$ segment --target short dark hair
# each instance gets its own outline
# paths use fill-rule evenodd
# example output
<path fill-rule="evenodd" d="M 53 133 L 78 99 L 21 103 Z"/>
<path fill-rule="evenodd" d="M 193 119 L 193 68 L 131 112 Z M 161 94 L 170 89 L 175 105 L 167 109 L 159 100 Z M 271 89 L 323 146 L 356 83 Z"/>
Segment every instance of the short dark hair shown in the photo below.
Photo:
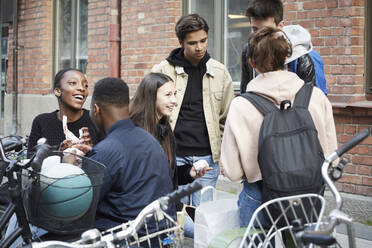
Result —
<path fill-rule="evenodd" d="M 283 19 L 283 4 L 281 0 L 253 0 L 248 6 L 248 7 L 246 11 L 246 16 L 252 18 L 259 20 L 264 20 L 268 18 L 273 17 L 276 24 L 277 26 Z"/>
<path fill-rule="evenodd" d="M 277 28 L 269 27 L 264 27 L 253 34 L 249 41 L 249 48 L 250 50 L 248 56 L 251 60 L 259 72 L 262 73 L 279 70 L 283 70 L 286 58 L 291 56 L 292 52 L 292 47 L 289 41 L 284 32 Z"/>
<path fill-rule="evenodd" d="M 83 75 L 83 73 L 80 69 L 72 68 L 64 68 L 66 69 L 61 69 L 60 72 L 59 70 L 55 76 L 53 85 L 53 89 L 60 88 L 61 84 L 60 82 L 66 72 L 71 71 L 77 71 L 82 73 Z"/>
<path fill-rule="evenodd" d="M 93 94 L 92 98 L 95 102 L 106 103 L 114 105 L 120 107 L 129 106 L 129 90 L 128 86 L 124 81 L 119 78 L 110 77 L 106 77 L 98 81 L 95 85 Z"/>
<path fill-rule="evenodd" d="M 184 41 L 185 38 L 188 33 L 197 31 L 202 30 L 204 30 L 208 35 L 209 27 L 207 23 L 204 18 L 195 13 L 196 14 L 191 14 L 183 16 L 177 21 L 175 29 L 176 34 L 179 40 L 180 41 Z"/>

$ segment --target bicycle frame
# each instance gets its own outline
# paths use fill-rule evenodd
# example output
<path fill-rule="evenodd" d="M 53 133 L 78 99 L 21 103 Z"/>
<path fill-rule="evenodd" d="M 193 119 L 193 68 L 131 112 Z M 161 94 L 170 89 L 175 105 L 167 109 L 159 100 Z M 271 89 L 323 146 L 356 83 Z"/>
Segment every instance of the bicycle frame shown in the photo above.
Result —
<path fill-rule="evenodd" d="M 10 195 L 11 201 L 0 220 L 0 230 L 3 230 L 13 214 L 15 213 L 19 224 L 18 228 L 14 230 L 14 232 L 2 241 L 0 243 L 0 247 L 8 248 L 18 237 L 22 236 L 25 243 L 31 243 L 32 239 L 32 234 L 26 217 L 26 213 L 24 207 L 21 192 L 21 173 L 22 169 L 27 168 L 27 165 L 20 164 L 18 160 L 8 160 L 5 154 L 4 149 L 2 142 L 0 142 L 0 154 L 2 161 L 2 166 L 7 166 L 6 171 L 6 176 L 8 179 L 8 191 Z"/>
<path fill-rule="evenodd" d="M 134 220 L 117 226 L 102 232 L 96 229 L 92 229 L 85 232 L 81 235 L 81 239 L 72 243 L 66 242 L 56 241 L 34 242 L 26 247 L 38 248 L 51 247 L 57 246 L 61 247 L 88 248 L 94 247 L 99 248 L 103 247 L 107 248 L 116 247 L 121 244 L 126 244 L 126 247 L 141 247 L 144 243 L 150 247 L 151 247 L 151 240 L 155 238 L 155 239 L 160 237 L 158 236 L 166 233 L 173 233 L 182 236 L 182 231 L 180 225 L 175 221 L 166 213 L 164 212 L 169 206 L 169 204 L 178 200 L 185 196 L 189 195 L 196 191 L 201 189 L 203 186 L 196 181 L 184 188 L 175 191 L 152 202 L 143 209 Z M 147 233 L 143 236 L 139 236 L 137 231 L 143 226 L 145 219 L 150 216 L 155 216 L 161 220 L 165 219 L 170 221 L 174 225 L 157 231 L 153 233 Z M 163 247 L 163 244 L 159 244 L 160 247 Z"/>
<path fill-rule="evenodd" d="M 52 232 L 53 231 L 59 234 L 61 238 L 74 232 L 83 231 L 84 225 L 91 225 L 90 223 L 94 221 L 94 217 L 91 213 L 95 207 L 91 207 L 83 216 L 85 218 L 75 219 L 76 229 L 72 228 L 68 230 L 59 230 L 59 220 L 52 221 L 49 226 L 45 227 L 44 226 L 46 222 L 50 221 L 47 217 L 39 215 L 39 211 L 35 213 L 30 205 L 39 206 L 29 199 L 38 199 L 37 197 L 23 200 L 25 189 L 28 190 L 29 185 L 34 182 L 40 182 L 41 170 L 42 164 L 45 158 L 56 154 L 60 155 L 63 153 L 54 151 L 54 147 L 44 144 L 38 144 L 36 152 L 26 164 L 18 160 L 10 160 L 5 156 L 4 147 L 0 141 L 0 162 L 5 167 L 6 165 L 6 176 L 8 180 L 8 191 L 11 198 L 11 202 L 0 220 L 0 227 L 2 231 L 15 213 L 19 226 L 12 231 L 7 237 L 0 241 L 0 248 L 7 248 L 11 245 L 22 235 L 24 245 L 25 244 L 31 244 L 34 238 L 30 226 L 30 222 L 34 225 L 45 229 Z M 95 166 L 105 166 L 90 159 L 90 169 L 89 175 L 93 175 L 95 182 L 98 182 L 103 176 L 103 169 L 97 170 L 91 169 Z M 25 184 L 21 183 L 25 176 L 30 180 Z M 98 198 L 97 193 L 94 197 L 93 201 L 97 202 Z M 35 186 L 33 193 L 37 191 L 37 187 Z M 98 187 L 97 185 L 93 184 L 91 187 Z M 96 192 L 100 192 L 98 188 Z"/>
<path fill-rule="evenodd" d="M 321 171 L 323 179 L 328 186 L 334 197 L 336 202 L 336 208 L 332 210 L 328 216 L 326 222 L 322 221 L 324 211 L 325 201 L 322 196 L 315 194 L 296 195 L 274 199 L 263 204 L 255 211 L 249 223 L 247 230 L 239 247 L 271 247 L 275 246 L 271 242 L 275 235 L 279 233 L 282 234 L 282 230 L 288 230 L 294 243 L 298 247 L 302 247 L 308 245 L 313 248 L 313 244 L 318 245 L 333 245 L 336 241 L 332 234 L 336 226 L 341 223 L 345 223 L 347 227 L 348 242 L 350 248 L 355 248 L 356 246 L 354 225 L 350 216 L 341 211 L 343 201 L 341 196 L 329 175 L 329 169 L 332 162 L 336 160 L 353 147 L 370 135 L 370 129 L 365 129 L 326 158 L 322 165 Z M 303 200 L 310 197 L 313 198 L 319 198 L 321 207 L 316 213 L 316 208 L 312 200 L 310 201 L 312 207 L 311 211 L 315 211 L 315 221 L 308 219 L 308 214 L 303 206 L 295 210 L 295 203 L 301 206 Z M 259 212 L 265 212 L 270 220 L 271 227 L 266 229 L 260 223 L 258 216 Z M 275 204 L 280 205 L 281 211 L 281 215 L 274 220 L 270 213 L 269 206 Z M 294 217 L 296 222 L 292 223 L 286 215 Z M 298 211 L 304 211 L 300 213 L 306 218 L 298 217 Z M 281 237 L 281 244 L 285 247 L 285 243 Z M 284 219 L 285 225 L 278 223 Z M 305 225 L 300 222 L 300 219 L 304 219 Z"/>
<path fill-rule="evenodd" d="M 331 234 L 336 226 L 340 223 L 345 223 L 347 226 L 348 243 L 350 248 L 355 248 L 356 246 L 355 235 L 355 231 L 353 222 L 352 217 L 341 211 L 342 206 L 343 202 L 341 195 L 333 182 L 330 178 L 328 172 L 329 167 L 332 162 L 339 158 L 338 152 L 334 152 L 329 156 L 327 157 L 322 166 L 322 175 L 325 182 L 328 186 L 334 197 L 336 202 L 336 208 L 331 211 L 328 217 L 329 225 L 326 229 L 319 231 L 314 232 L 314 234 Z"/>
<path fill-rule="evenodd" d="M 336 226 L 341 223 L 345 223 L 347 226 L 348 243 L 350 248 L 356 248 L 355 231 L 354 226 L 352 221 L 352 217 L 341 211 L 343 201 L 341 196 L 335 185 L 328 174 L 328 170 L 332 162 L 339 158 L 346 152 L 358 144 L 370 135 L 370 130 L 367 128 L 347 142 L 333 153 L 327 157 L 322 166 L 322 175 L 325 181 L 333 195 L 336 201 L 336 208 L 331 211 L 328 217 L 329 224 L 328 227 L 322 230 L 314 232 L 306 232 L 310 235 L 310 239 L 312 234 L 316 235 L 321 234 L 331 234 Z"/>

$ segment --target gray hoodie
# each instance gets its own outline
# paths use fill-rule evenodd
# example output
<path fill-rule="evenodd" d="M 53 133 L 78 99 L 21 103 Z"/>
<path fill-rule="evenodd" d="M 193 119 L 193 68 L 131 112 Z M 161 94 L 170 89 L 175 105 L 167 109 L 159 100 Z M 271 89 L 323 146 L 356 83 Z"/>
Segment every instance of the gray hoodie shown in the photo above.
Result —
<path fill-rule="evenodd" d="M 286 59 L 285 65 L 304 55 L 312 51 L 313 50 L 313 46 L 311 42 L 311 36 L 309 32 L 301 26 L 299 25 L 291 25 L 287 26 L 284 26 L 283 31 L 292 44 L 292 56 Z"/>

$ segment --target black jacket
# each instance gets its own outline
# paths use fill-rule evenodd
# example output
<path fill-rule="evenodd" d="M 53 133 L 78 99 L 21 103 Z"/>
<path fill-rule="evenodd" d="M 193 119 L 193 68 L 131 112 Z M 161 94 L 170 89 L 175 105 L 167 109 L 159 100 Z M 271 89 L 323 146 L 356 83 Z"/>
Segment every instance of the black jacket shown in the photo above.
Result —
<path fill-rule="evenodd" d="M 186 88 L 177 120 L 174 130 L 175 139 L 177 144 L 176 151 L 177 156 L 202 156 L 211 154 L 210 142 L 206 123 L 203 105 L 203 78 L 207 69 L 206 64 L 210 57 L 208 53 L 206 53 L 197 66 L 193 66 L 184 56 L 184 48 L 177 48 L 171 52 L 167 60 L 172 65 L 183 67 L 184 71 L 188 76 Z"/>
<path fill-rule="evenodd" d="M 306 55 L 303 55 L 297 59 L 297 70 L 296 74 L 303 80 L 307 83 L 312 83 L 315 87 L 315 74 L 314 65 L 312 60 L 308 54 L 304 54 Z M 248 83 L 254 78 L 254 73 L 256 73 L 253 69 L 248 61 L 249 47 L 247 42 L 242 52 L 242 74 L 240 88 L 240 92 L 242 93 L 246 92 L 246 88 Z"/>

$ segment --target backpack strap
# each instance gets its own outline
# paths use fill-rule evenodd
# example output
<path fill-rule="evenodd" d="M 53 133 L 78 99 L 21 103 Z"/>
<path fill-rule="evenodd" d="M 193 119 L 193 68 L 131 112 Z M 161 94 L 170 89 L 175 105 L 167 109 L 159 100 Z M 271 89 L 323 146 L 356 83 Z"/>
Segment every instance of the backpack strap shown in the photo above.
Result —
<path fill-rule="evenodd" d="M 263 97 L 256 93 L 252 92 L 246 92 L 246 93 L 239 95 L 245 98 L 249 101 L 264 115 L 265 115 L 270 112 L 272 112 L 279 109 L 274 105 L 274 103 L 267 99 Z"/>
<path fill-rule="evenodd" d="M 311 84 L 304 84 L 300 90 L 296 94 L 293 106 L 296 107 L 302 107 L 307 109 L 309 104 L 310 99 L 312 94 L 313 89 L 313 85 Z"/>

